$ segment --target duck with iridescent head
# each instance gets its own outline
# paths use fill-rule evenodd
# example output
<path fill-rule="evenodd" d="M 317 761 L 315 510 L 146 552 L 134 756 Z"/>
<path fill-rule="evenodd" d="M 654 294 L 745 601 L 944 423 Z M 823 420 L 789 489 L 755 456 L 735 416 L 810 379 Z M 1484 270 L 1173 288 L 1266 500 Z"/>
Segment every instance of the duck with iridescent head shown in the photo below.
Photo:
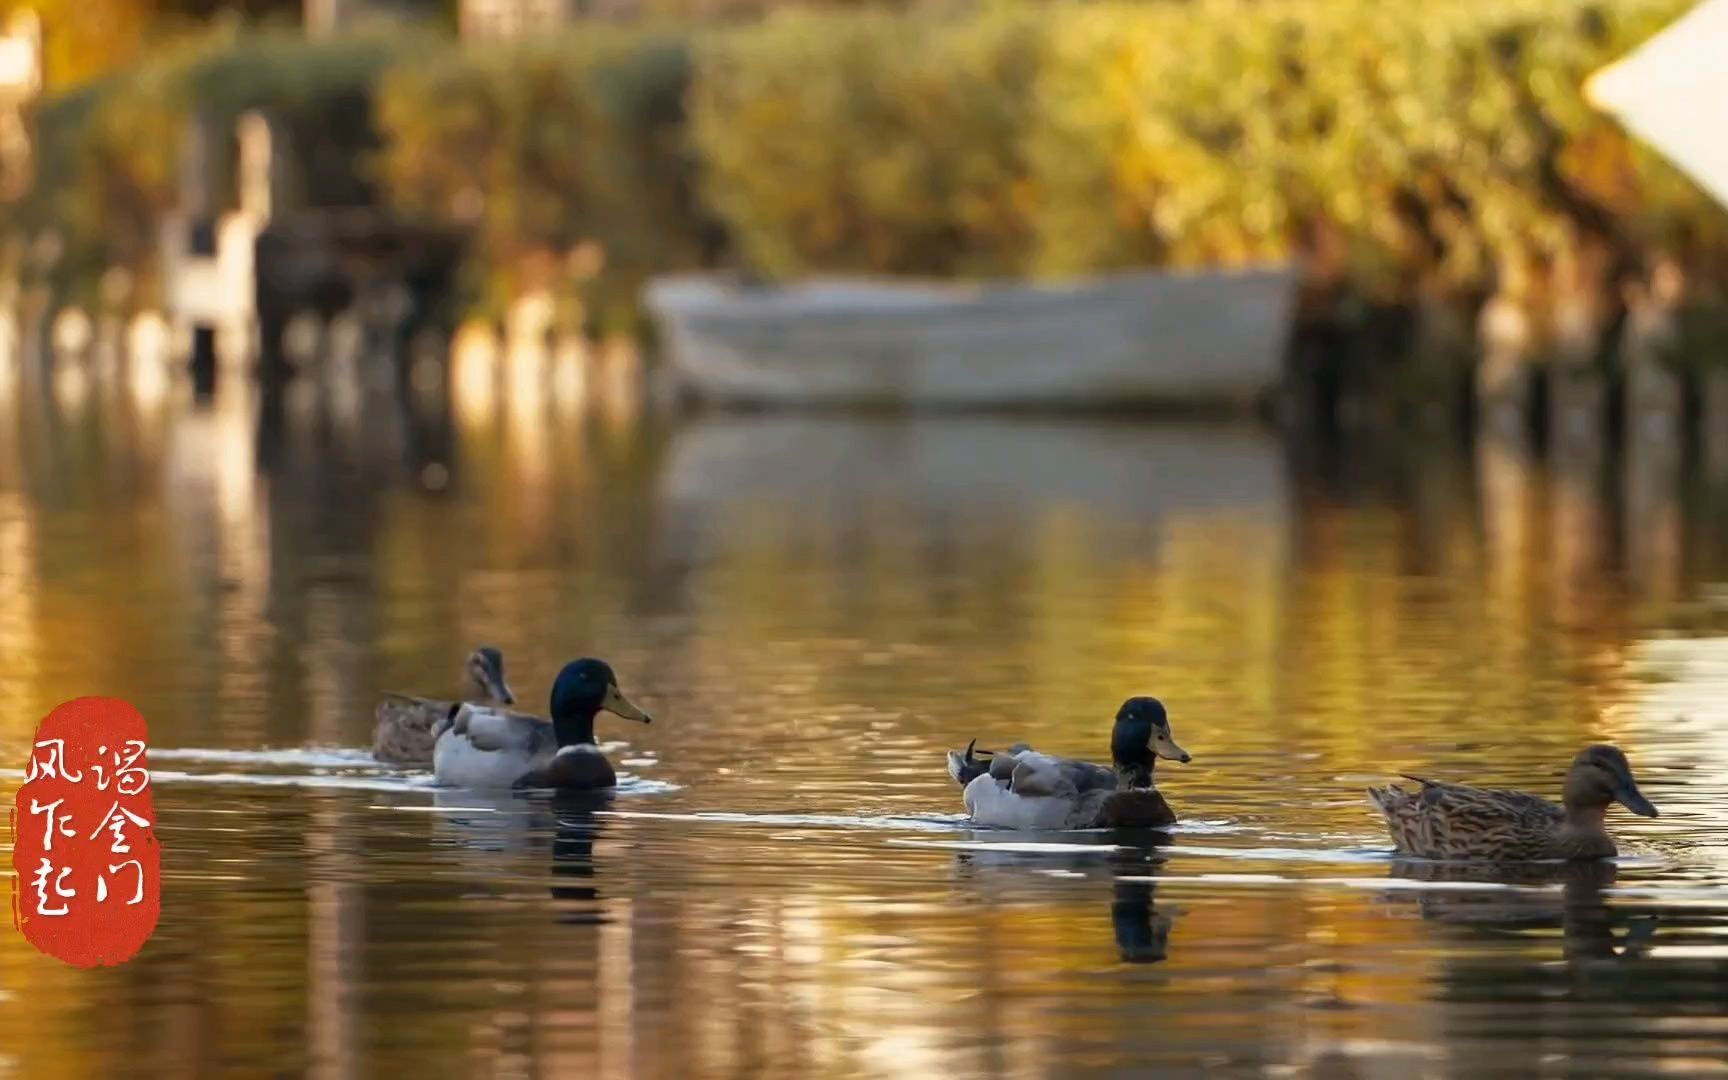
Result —
<path fill-rule="evenodd" d="M 1024 743 L 980 758 L 975 741 L 963 752 L 948 752 L 948 772 L 961 785 L 968 814 L 976 824 L 1020 829 L 1077 830 L 1100 828 L 1157 828 L 1176 823 L 1177 817 L 1153 782 L 1153 769 L 1158 758 L 1188 763 L 1192 756 L 1175 743 L 1165 706 L 1155 697 L 1128 698 L 1116 716 L 1111 739 L 1111 767 L 1039 753 Z"/>
<path fill-rule="evenodd" d="M 607 789 L 616 785 L 615 772 L 595 742 L 594 721 L 600 711 L 646 724 L 653 718 L 622 695 L 612 668 L 598 659 L 585 658 L 566 663 L 553 683 L 550 699 L 551 723 L 470 703 L 458 704 L 437 728 L 433 770 L 440 784 L 471 788 L 552 788 L 566 791 Z"/>

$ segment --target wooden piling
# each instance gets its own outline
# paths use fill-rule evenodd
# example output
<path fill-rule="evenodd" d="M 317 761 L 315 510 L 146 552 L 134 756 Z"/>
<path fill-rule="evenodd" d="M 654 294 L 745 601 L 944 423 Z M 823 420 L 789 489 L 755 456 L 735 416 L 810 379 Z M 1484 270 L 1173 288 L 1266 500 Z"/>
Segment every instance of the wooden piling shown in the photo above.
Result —
<path fill-rule="evenodd" d="M 1518 293 L 1503 292 L 1492 298 L 1484 307 L 1478 323 L 1482 349 L 1476 372 L 1475 384 L 1479 417 L 1484 427 L 1502 436 L 1525 430 L 1528 426 L 1535 395 L 1535 334 L 1530 315 Z"/>
<path fill-rule="evenodd" d="M 1705 369 L 1700 379 L 1701 400 L 1699 417 L 1704 466 L 1707 477 L 1715 484 L 1728 483 L 1728 358 L 1717 358 L 1716 363 Z"/>
<path fill-rule="evenodd" d="M 1647 282 L 1635 282 L 1627 288 L 1628 311 L 1620 348 L 1627 373 L 1624 406 L 1625 428 L 1628 441 L 1647 439 L 1673 441 L 1679 438 L 1685 403 L 1683 378 L 1675 365 L 1679 335 L 1678 314 L 1684 299 L 1685 279 L 1676 261 L 1665 259 L 1658 262 Z"/>

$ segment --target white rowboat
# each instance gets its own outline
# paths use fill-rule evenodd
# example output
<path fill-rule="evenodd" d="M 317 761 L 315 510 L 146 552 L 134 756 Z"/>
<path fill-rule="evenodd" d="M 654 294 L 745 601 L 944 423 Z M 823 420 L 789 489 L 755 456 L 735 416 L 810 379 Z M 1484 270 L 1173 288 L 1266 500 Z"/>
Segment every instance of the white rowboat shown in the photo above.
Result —
<path fill-rule="evenodd" d="M 1141 404 L 1254 404 L 1282 383 L 1284 350 L 1294 309 L 1297 271 L 1288 265 L 1235 271 L 1126 273 L 1060 285 L 915 283 L 866 279 L 817 279 L 782 287 L 753 287 L 705 275 L 664 277 L 650 284 L 647 297 L 676 376 L 699 398 L 720 404 L 933 407 L 1123 406 Z"/>

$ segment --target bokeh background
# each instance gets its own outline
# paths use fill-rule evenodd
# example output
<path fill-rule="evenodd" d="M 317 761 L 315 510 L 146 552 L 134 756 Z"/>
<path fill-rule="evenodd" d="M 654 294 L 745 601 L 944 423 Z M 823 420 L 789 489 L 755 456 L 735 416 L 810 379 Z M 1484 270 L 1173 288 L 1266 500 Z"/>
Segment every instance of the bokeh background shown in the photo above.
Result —
<path fill-rule="evenodd" d="M 38 718 L 77 694 L 122 695 L 147 716 L 164 871 L 162 926 L 137 959 L 118 969 L 67 969 L 0 927 L 0 1075 L 1513 1077 L 1722 1076 L 1728 1055 L 1728 840 L 1728 209 L 1589 98 L 1590 79 L 1688 12 L 1686 0 L 716 3 L 162 3 L 86 0 L 12 8 L 0 63 L 0 483 L 0 800 L 13 798 Z M 658 275 L 703 270 L 770 288 L 825 274 L 1049 285 L 1116 271 L 1220 270 L 1271 264 L 1297 270 L 1278 391 L 1254 410 L 730 411 L 691 405 L 641 297 Z M 374 704 L 385 689 L 447 698 L 475 645 L 500 647 L 522 707 L 539 711 L 564 660 L 603 655 L 655 725 L 600 724 L 622 785 L 602 801 L 466 793 L 370 759 Z M 1623 855 L 1602 867 L 1429 867 L 1396 860 L 1362 790 L 1407 771 L 1556 793 L 1570 755 L 1592 740 L 1621 745 L 1661 818 L 1609 817 Z M 1101 759 L 1117 704 L 1137 692 L 1162 696 L 1193 763 L 1157 773 L 1182 822 L 1170 835 L 1014 835 L 970 828 L 942 756 L 973 738 Z M 247 333 L 201 338 L 185 323 L 186 297 L 252 296 L 253 281 L 283 284 L 284 356 L 267 363 Z"/>

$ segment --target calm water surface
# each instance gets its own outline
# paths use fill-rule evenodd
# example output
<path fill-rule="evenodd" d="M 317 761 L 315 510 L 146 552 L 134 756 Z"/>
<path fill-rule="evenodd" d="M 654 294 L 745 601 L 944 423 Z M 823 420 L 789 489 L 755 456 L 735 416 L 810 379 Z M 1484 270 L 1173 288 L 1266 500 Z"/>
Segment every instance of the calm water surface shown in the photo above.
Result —
<path fill-rule="evenodd" d="M 1502 444 L 1375 443 L 1320 458 L 1252 427 L 992 419 L 634 419 L 628 411 L 581 409 L 534 379 L 455 383 L 450 409 L 407 413 L 350 386 L 263 411 L 236 382 L 202 408 L 159 379 L 71 367 L 46 380 L 0 374 L 0 798 L 10 802 L 33 726 L 53 704 L 82 693 L 122 694 L 149 717 L 165 878 L 161 928 L 134 963 L 89 973 L 62 967 L 0 930 L 0 1074 L 429 1076 L 1672 1076 L 1728 1072 L 1728 468 L 1655 445 L 1607 462 L 1572 452 L 1545 464 Z M 466 650 L 484 641 L 503 648 L 516 691 L 538 710 L 558 665 L 579 653 L 606 656 L 655 725 L 601 724 L 625 783 L 602 802 L 478 796 L 368 762 L 373 701 L 381 689 L 451 694 Z M 1450 869 L 1395 862 L 1361 789 L 1403 769 L 1556 791 L 1567 758 L 1598 738 L 1625 747 L 1661 819 L 1612 815 L 1623 857 L 1598 871 Z M 942 753 L 973 738 L 1103 758 L 1115 706 L 1135 692 L 1162 695 L 1194 763 L 1158 773 L 1184 821 L 1172 834 L 1006 834 L 968 828 Z"/>

